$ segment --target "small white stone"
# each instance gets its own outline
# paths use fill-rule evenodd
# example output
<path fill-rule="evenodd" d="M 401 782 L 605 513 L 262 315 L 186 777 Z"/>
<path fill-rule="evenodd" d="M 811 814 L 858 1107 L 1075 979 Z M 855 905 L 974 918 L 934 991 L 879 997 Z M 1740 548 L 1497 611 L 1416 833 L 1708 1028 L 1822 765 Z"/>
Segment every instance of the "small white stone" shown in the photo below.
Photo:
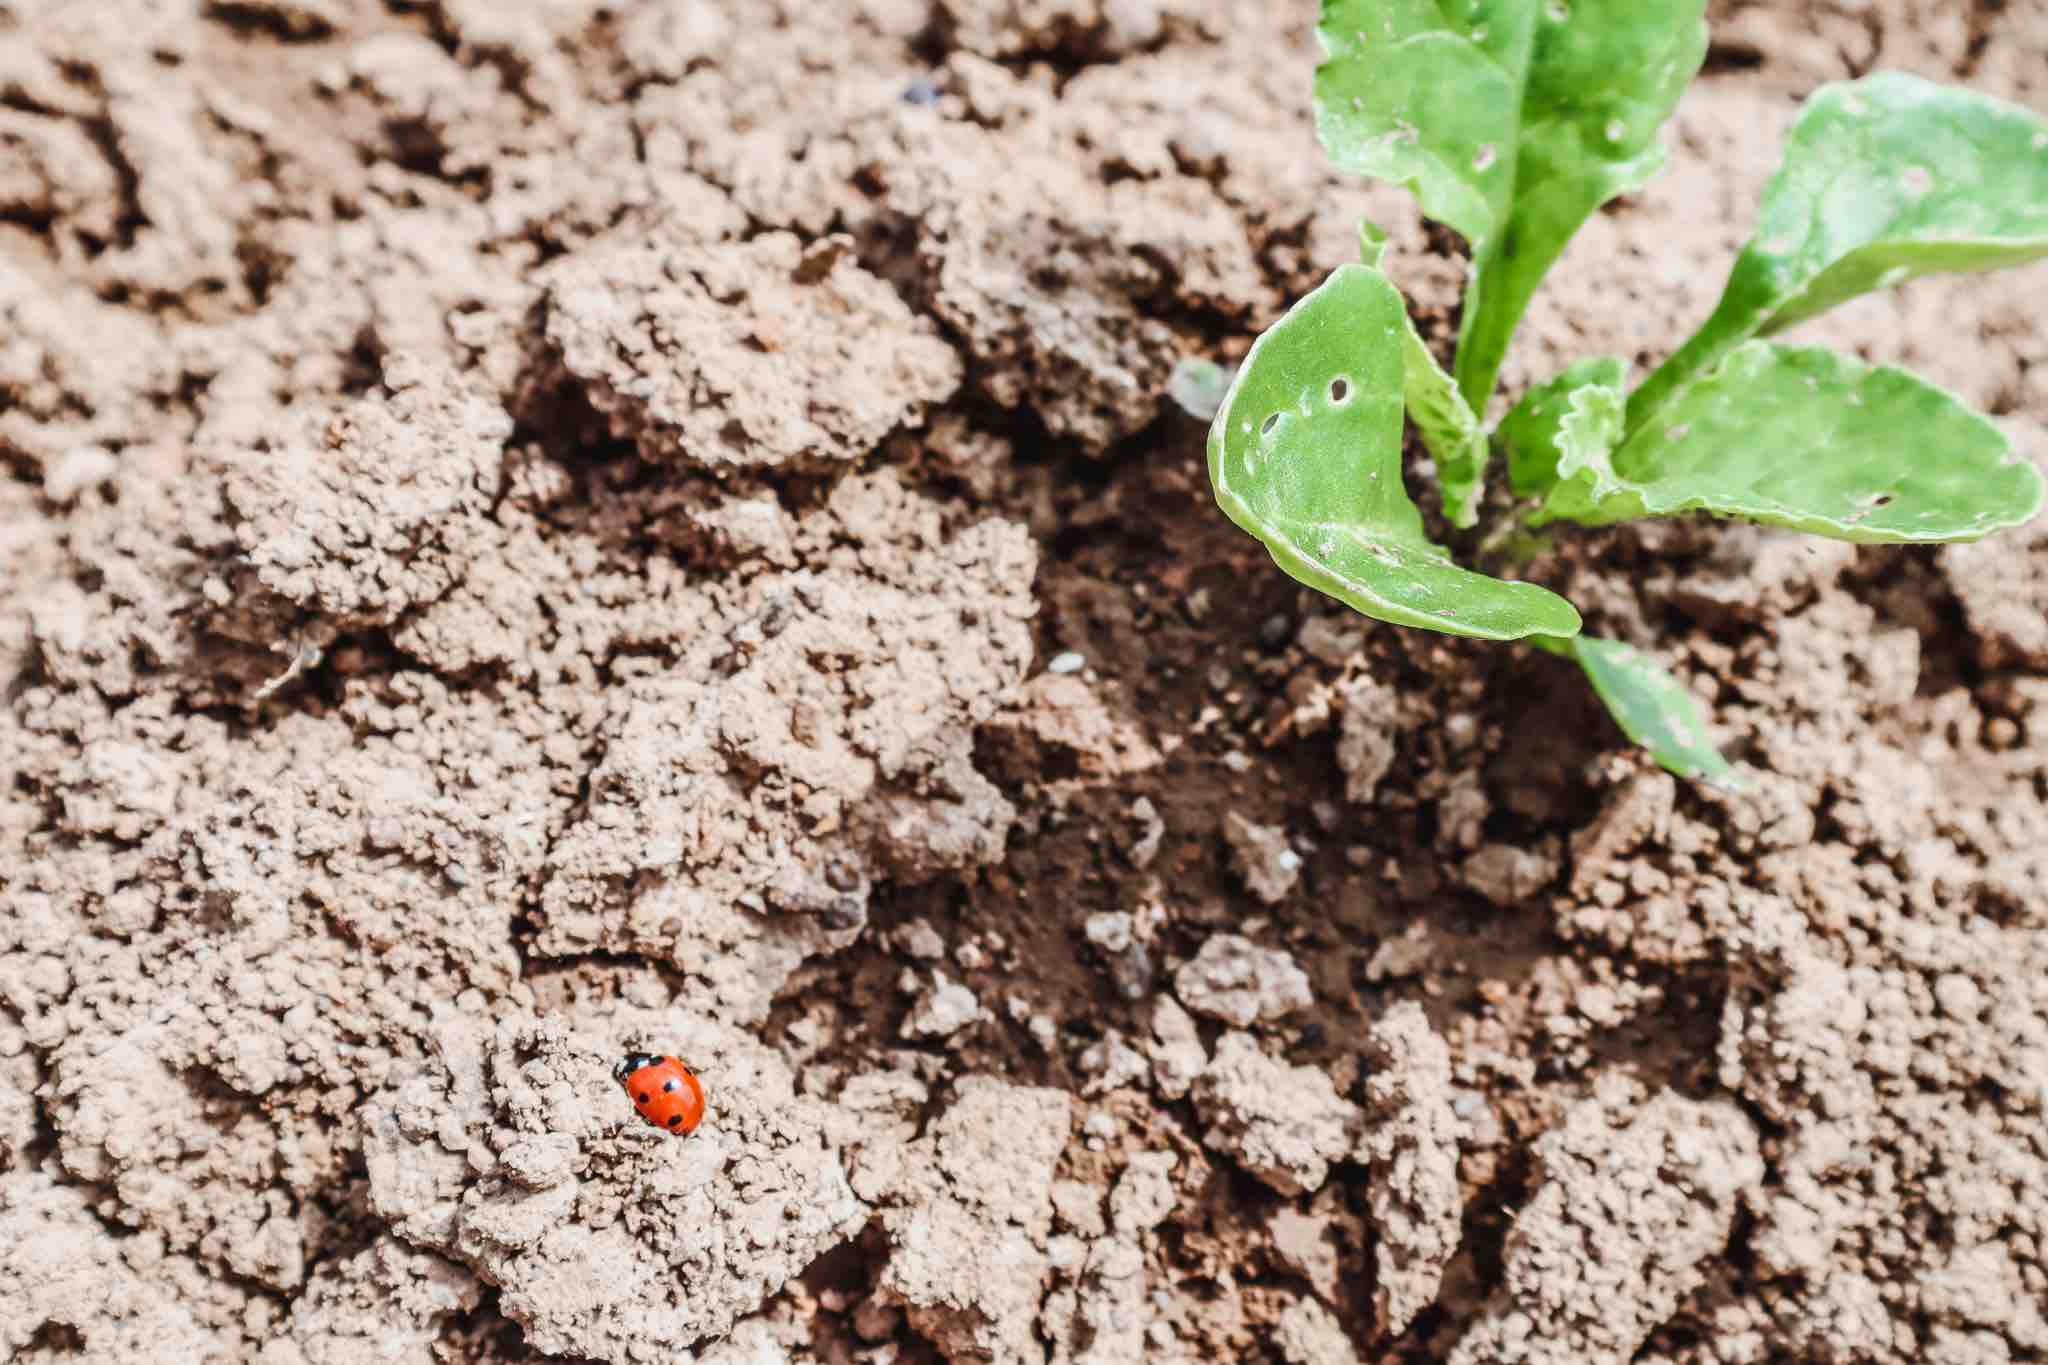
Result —
<path fill-rule="evenodd" d="M 60 505 L 69 505 L 86 488 L 113 478 L 119 468 L 119 459 L 103 447 L 95 445 L 81 445 L 67 451 L 44 470 L 44 493 L 49 500 Z"/>
<path fill-rule="evenodd" d="M 1151 1023 L 1152 1040 L 1147 1044 L 1147 1053 L 1152 1063 L 1154 1083 L 1164 1097 L 1170 1100 L 1182 1098 L 1208 1064 L 1208 1057 L 1191 1016 L 1169 994 L 1156 997 Z"/>
<path fill-rule="evenodd" d="M 1118 1030 L 1110 1029 L 1104 1038 L 1083 1051 L 1079 1060 L 1079 1069 L 1091 1078 L 1084 1087 L 1084 1094 L 1096 1095 L 1133 1086 L 1147 1076 L 1149 1069 L 1146 1058 L 1130 1045 Z"/>
<path fill-rule="evenodd" d="M 1257 1022 L 1271 1021 L 1313 1004 L 1309 980 L 1291 956 L 1283 951 L 1264 948 L 1237 934 L 1217 934 L 1206 940 L 1196 958 L 1182 966 L 1175 976 L 1175 992 L 1187 1008 L 1242 1028 Z"/>
<path fill-rule="evenodd" d="M 901 950 L 913 958 L 928 961 L 935 961 L 944 957 L 946 944 L 942 936 L 926 921 L 919 919 L 911 921 L 898 930 L 898 944 Z"/>
<path fill-rule="evenodd" d="M 1943 1013 L 1953 1019 L 1962 1020 L 1974 1019 L 1982 1007 L 1982 992 L 1970 977 L 1955 973 L 1948 973 L 1937 978 L 1934 987 L 1935 998 Z"/>
<path fill-rule="evenodd" d="M 1100 912 L 1089 915 L 1084 924 L 1084 932 L 1089 941 L 1106 952 L 1115 953 L 1128 949 L 1133 941 L 1134 925 L 1132 915 L 1124 912 Z"/>
<path fill-rule="evenodd" d="M 941 973 L 934 973 L 932 984 L 904 1021 L 902 1035 L 910 1039 L 948 1037 L 975 1021 L 981 1012 L 978 999 L 968 987 L 951 981 Z"/>
<path fill-rule="evenodd" d="M 1289 846 L 1285 830 L 1279 826 L 1255 824 L 1233 810 L 1225 816 L 1223 834 L 1231 849 L 1233 864 L 1249 890 L 1268 905 L 1279 903 L 1294 889 L 1301 871 L 1302 858 Z"/>
<path fill-rule="evenodd" d="M 1079 672 L 1085 667 L 1086 661 L 1082 655 L 1073 651 L 1065 651 L 1053 657 L 1047 665 L 1047 671 L 1056 674 L 1070 674 Z"/>

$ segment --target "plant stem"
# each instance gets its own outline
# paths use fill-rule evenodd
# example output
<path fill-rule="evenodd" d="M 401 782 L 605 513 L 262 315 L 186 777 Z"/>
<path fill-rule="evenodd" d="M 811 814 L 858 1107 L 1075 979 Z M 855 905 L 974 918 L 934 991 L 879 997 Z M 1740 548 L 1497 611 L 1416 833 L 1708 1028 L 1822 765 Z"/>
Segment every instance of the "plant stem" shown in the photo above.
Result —
<path fill-rule="evenodd" d="M 1753 279 L 1739 262 L 1713 312 L 1694 334 L 1628 395 L 1621 445 L 1643 429 L 1694 380 L 1720 364 L 1731 352 L 1762 330 L 1769 315 L 1768 283 Z"/>

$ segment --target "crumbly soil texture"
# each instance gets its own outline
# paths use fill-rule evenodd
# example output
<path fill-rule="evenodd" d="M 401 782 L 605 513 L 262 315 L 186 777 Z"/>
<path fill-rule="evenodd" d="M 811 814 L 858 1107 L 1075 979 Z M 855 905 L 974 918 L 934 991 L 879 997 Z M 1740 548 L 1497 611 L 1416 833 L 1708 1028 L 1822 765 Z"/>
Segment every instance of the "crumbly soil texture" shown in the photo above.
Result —
<path fill-rule="evenodd" d="M 1530 570 L 1695 688 L 1747 790 L 1702 790 L 1648 764 L 1558 659 L 1368 623 L 1295 586 L 1212 506 L 1199 424 L 1167 397 L 1180 357 L 1229 362 L 1379 222 L 1426 336 L 1454 336 L 1462 249 L 1396 192 L 1331 175 L 1312 134 L 1313 5 L 1252 0 L 0 0 L 0 1337 L 7 1360 L 382 1365 L 538 1360 L 800 1364 L 2044 1362 L 2048 1333 L 2048 531 L 1944 550 L 1860 549 L 1690 521 L 1563 536 Z M 1505 395 L 1596 351 L 1653 364 L 1707 311 L 1801 96 L 1829 79 L 1903 68 L 2048 110 L 2048 4 L 1716 0 L 1709 63 L 1672 120 L 1669 169 L 1589 222 L 1540 295 L 1503 376 Z M 2048 347 L 2034 273 L 1931 280 L 1839 310 L 1809 336 L 1930 374 L 2048 455 Z M 677 1054 L 703 1075 L 710 1112 L 688 1139 L 644 1126 L 609 1074 L 624 1051 Z"/>

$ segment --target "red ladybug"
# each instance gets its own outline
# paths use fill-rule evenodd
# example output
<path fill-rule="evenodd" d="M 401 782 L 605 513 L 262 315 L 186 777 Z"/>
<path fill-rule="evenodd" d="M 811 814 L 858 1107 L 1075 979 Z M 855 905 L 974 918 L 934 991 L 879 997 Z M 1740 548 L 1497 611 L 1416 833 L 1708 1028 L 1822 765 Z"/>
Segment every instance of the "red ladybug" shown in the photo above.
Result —
<path fill-rule="evenodd" d="M 679 1059 L 645 1054 L 626 1054 L 614 1065 L 613 1073 L 647 1123 L 685 1137 L 699 1127 L 705 1108 L 703 1089 L 696 1075 Z"/>

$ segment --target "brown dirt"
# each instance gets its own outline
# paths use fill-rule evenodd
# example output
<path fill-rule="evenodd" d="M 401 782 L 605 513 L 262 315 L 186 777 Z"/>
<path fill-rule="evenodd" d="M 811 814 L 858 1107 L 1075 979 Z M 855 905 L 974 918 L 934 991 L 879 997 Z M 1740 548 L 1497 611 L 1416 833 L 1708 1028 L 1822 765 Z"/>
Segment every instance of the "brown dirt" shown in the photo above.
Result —
<path fill-rule="evenodd" d="M 1197 427 L 1163 399 L 1178 355 L 1229 359 L 1378 220 L 1425 326 L 1448 336 L 1462 266 L 1401 195 L 1330 177 L 1307 121 L 1312 7 L 1255 0 L 855 0 L 830 19 L 788 1 L 15 0 L 0 24 L 0 933 L 0 1346 L 21 1362 L 521 1360 L 884 1361 L 2044 1361 L 2048 1343 L 2048 538 L 2035 530 L 1941 553 L 1857 550 L 1687 523 L 1576 537 L 1537 572 L 1694 681 L 1756 790 L 1736 798 L 1684 786 L 1646 764 L 1556 660 L 1368 624 L 1298 590 L 1212 508 Z M 1655 359 L 1707 309 L 1801 92 L 1883 65 L 2048 107 L 2048 5 L 1727 3 L 1660 180 L 1590 223 L 1540 295 L 1504 377 L 1508 391 L 1596 349 Z M 2035 271 L 1868 298 L 1807 331 L 1954 387 L 2048 455 L 2048 366 Z M 607 1073 L 626 1047 L 682 1052 L 705 1071 L 712 1113 L 688 1142 L 645 1130 Z"/>

